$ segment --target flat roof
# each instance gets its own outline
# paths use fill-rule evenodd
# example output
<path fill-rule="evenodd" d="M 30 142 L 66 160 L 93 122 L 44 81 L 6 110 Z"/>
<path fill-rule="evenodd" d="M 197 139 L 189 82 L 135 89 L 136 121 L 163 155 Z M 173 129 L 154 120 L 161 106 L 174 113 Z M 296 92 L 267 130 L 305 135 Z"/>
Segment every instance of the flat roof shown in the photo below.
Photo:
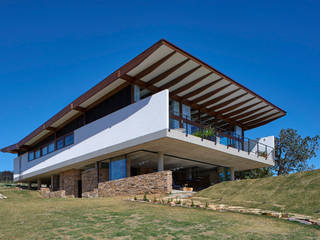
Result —
<path fill-rule="evenodd" d="M 150 92 L 155 93 L 165 89 L 169 89 L 171 99 L 176 100 L 190 106 L 194 109 L 193 114 L 201 113 L 201 119 L 206 120 L 210 120 L 214 119 L 216 124 L 220 127 L 224 127 L 228 125 L 237 125 L 246 130 L 258 127 L 268 123 L 286 115 L 286 112 L 244 86 L 195 57 L 164 39 L 163 38 L 104 79 L 99 83 L 76 99 L 47 121 L 17 143 L 0 150 L 6 152 L 16 153 L 19 149 L 24 150 L 38 142 L 49 134 L 60 128 L 80 114 L 81 114 L 111 95 L 129 85 L 138 85 Z"/>

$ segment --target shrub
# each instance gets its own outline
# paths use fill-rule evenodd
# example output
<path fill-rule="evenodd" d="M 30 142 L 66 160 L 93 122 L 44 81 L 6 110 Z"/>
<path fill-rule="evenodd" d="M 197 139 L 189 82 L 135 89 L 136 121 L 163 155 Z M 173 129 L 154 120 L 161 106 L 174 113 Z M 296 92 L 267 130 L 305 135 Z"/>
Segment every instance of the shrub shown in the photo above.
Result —
<path fill-rule="evenodd" d="M 147 194 L 148 193 L 144 193 L 143 200 L 144 201 L 148 201 Z"/>
<path fill-rule="evenodd" d="M 201 129 L 196 131 L 193 135 L 199 137 L 207 138 L 211 137 L 216 136 L 216 133 L 214 128 L 210 127 L 202 130 Z"/>

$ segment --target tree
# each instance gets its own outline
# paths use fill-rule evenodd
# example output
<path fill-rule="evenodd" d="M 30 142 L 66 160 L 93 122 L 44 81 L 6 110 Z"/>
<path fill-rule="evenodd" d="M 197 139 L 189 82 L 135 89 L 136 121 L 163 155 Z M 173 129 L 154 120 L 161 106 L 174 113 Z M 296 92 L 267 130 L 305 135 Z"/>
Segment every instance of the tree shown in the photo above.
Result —
<path fill-rule="evenodd" d="M 309 165 L 309 160 L 312 158 L 317 156 L 316 153 L 319 148 L 319 135 L 312 137 L 308 136 L 304 138 L 298 134 L 297 130 L 291 129 L 281 129 L 279 136 L 275 138 L 275 165 L 273 169 L 278 176 L 287 174 L 293 172 L 297 172 L 309 170 L 314 167 Z"/>
<path fill-rule="evenodd" d="M 271 168 L 267 167 L 263 168 L 261 168 L 249 170 L 238 172 L 236 172 L 236 179 L 252 179 L 268 177 L 273 176 L 273 173 Z"/>
<path fill-rule="evenodd" d="M 1 171 L 0 174 L 0 182 L 12 182 L 13 180 L 13 172 L 11 171 Z"/>

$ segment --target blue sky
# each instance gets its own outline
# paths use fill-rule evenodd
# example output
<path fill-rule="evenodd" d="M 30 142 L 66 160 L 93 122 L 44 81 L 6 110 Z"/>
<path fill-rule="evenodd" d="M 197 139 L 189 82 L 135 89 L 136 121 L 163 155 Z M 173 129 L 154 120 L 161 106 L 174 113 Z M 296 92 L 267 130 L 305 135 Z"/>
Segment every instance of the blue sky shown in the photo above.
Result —
<path fill-rule="evenodd" d="M 247 136 L 255 138 L 270 135 L 277 135 L 281 128 L 296 128 L 302 136 L 320 134 L 319 118 L 320 86 L 320 14 L 320 1 L 214 1 L 112 1 L 67 1 L 10 1 L 0 1 L 0 69 L 1 93 L 0 148 L 17 142 L 91 87 L 122 65 L 160 39 L 165 38 L 185 50 L 208 63 L 288 112 L 287 116 L 270 124 L 247 132 Z M 13 154 L 0 153 L 0 170 L 12 169 Z M 320 169 L 319 158 L 311 160 Z"/>

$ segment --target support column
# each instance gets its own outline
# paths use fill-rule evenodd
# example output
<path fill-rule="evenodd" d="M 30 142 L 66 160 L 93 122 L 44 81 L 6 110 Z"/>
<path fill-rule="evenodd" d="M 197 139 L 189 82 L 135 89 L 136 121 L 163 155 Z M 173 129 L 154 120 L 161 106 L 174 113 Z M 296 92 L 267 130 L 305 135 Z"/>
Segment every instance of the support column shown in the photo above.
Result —
<path fill-rule="evenodd" d="M 164 169 L 164 154 L 161 152 L 159 152 L 158 155 L 158 172 L 163 171 Z"/>
<path fill-rule="evenodd" d="M 55 176 L 51 175 L 51 179 L 50 190 L 53 191 L 54 187 L 54 177 Z"/>
<path fill-rule="evenodd" d="M 131 160 L 129 156 L 129 155 L 126 156 L 127 168 L 127 177 L 131 177 Z"/>
<path fill-rule="evenodd" d="M 40 190 L 41 186 L 41 180 L 39 179 L 37 179 L 37 189 Z"/>
<path fill-rule="evenodd" d="M 31 188 L 31 184 L 33 183 L 29 182 L 28 183 L 28 188 L 30 191 Z"/>
<path fill-rule="evenodd" d="M 234 181 L 235 179 L 235 172 L 233 167 L 231 167 L 230 170 L 230 175 L 231 181 Z"/>
<path fill-rule="evenodd" d="M 100 162 L 96 162 L 96 166 L 94 167 L 96 167 L 97 181 L 97 187 L 98 187 L 100 180 Z"/>

